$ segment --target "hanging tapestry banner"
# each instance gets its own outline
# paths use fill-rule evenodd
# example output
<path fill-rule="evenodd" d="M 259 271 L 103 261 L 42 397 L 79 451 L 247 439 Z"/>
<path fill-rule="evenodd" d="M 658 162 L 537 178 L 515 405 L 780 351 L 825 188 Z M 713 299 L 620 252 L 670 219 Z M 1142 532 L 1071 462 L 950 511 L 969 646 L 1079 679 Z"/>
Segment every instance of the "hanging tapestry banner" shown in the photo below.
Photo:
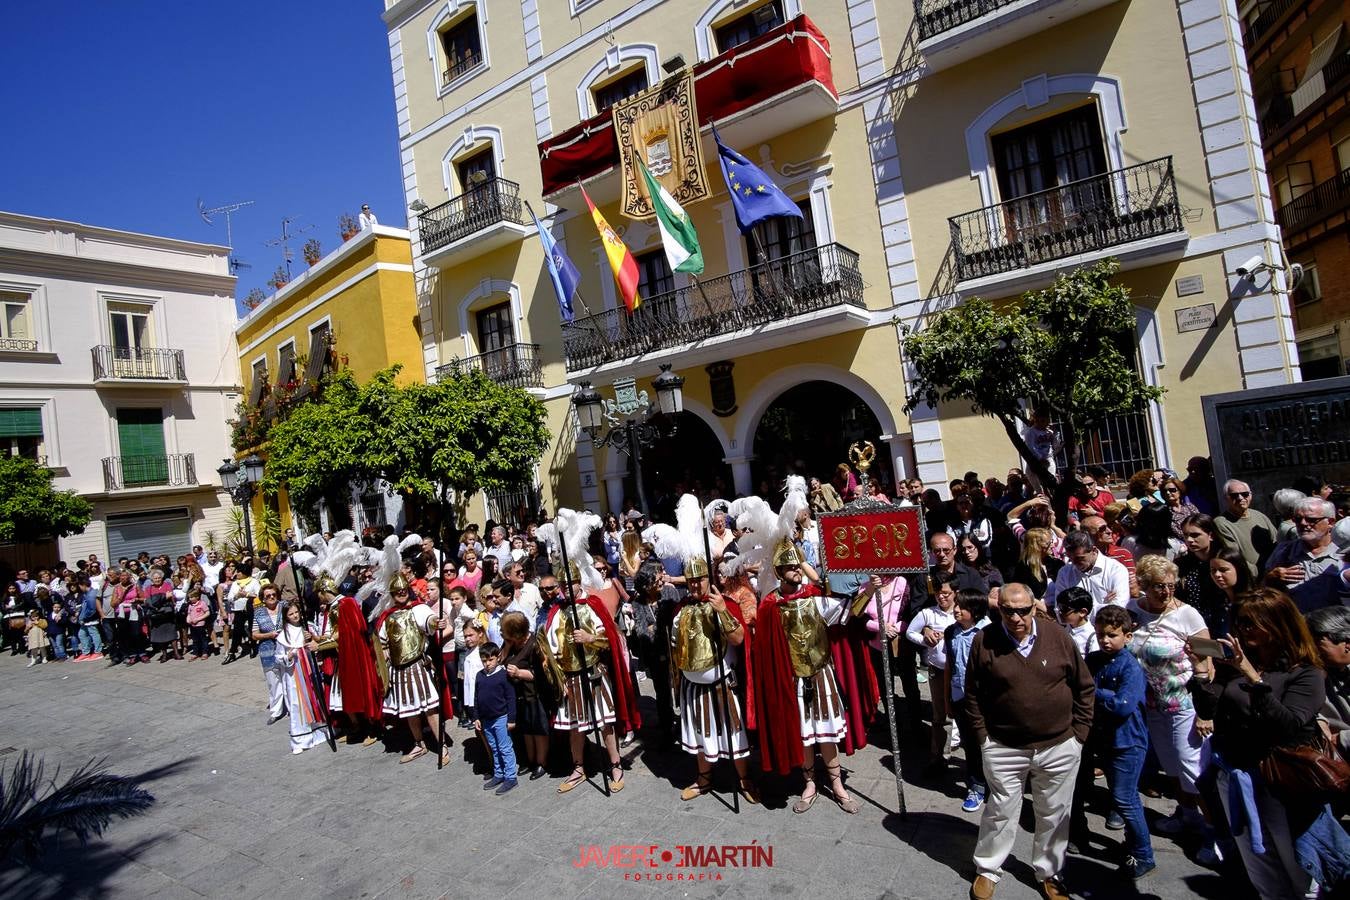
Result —
<path fill-rule="evenodd" d="M 615 104 L 611 109 L 614 131 L 618 144 L 623 185 L 622 212 L 630 218 L 649 219 L 656 215 L 634 160 L 636 154 L 682 208 L 709 195 L 698 128 L 693 73 L 687 69 L 665 79 L 655 87 Z"/>

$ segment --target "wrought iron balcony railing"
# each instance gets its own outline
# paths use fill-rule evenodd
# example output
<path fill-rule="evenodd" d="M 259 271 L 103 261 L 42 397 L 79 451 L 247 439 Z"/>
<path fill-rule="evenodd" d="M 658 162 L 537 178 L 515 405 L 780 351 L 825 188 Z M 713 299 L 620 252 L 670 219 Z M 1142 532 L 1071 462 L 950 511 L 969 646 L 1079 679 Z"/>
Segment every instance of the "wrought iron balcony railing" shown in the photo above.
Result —
<path fill-rule="evenodd" d="M 483 61 L 482 53 L 470 51 L 457 60 L 453 61 L 443 73 L 443 85 L 447 85 L 481 65 Z"/>
<path fill-rule="evenodd" d="M 6 338 L 0 338 L 0 351 L 10 351 L 29 352 L 36 351 L 39 345 L 37 340 Z"/>
<path fill-rule="evenodd" d="M 539 356 L 539 345 L 532 343 L 515 343 L 485 353 L 463 359 L 455 358 L 448 364 L 438 367 L 435 372 L 437 378 L 450 377 L 463 372 L 482 371 L 490 378 L 502 385 L 521 388 L 543 388 L 542 369 Z"/>
<path fill-rule="evenodd" d="M 965 24 L 1013 3 L 1018 0 L 914 0 L 915 16 L 920 40 L 926 40 Z"/>
<path fill-rule="evenodd" d="M 1302 0 L 1268 0 L 1261 5 L 1265 8 L 1251 23 L 1246 30 L 1246 42 L 1248 49 L 1252 48 L 1284 15 L 1289 9 Z"/>
<path fill-rule="evenodd" d="M 858 254 L 838 244 L 827 244 L 645 299 L 631 316 L 624 310 L 609 310 L 562 326 L 567 368 L 576 370 L 762 325 L 844 304 L 864 308 L 863 287 Z"/>
<path fill-rule="evenodd" d="M 959 281 L 996 275 L 1083 253 L 1095 251 L 1183 230 L 1171 156 L 1026 195 L 949 219 Z"/>
<path fill-rule="evenodd" d="M 470 188 L 462 194 L 420 215 L 420 232 L 424 253 L 437 250 L 482 229 L 501 222 L 524 225 L 524 211 L 517 183 L 500 178 L 494 178 Z"/>
<path fill-rule="evenodd" d="M 188 486 L 198 484 L 195 466 L 195 456 L 189 453 L 148 456 L 123 456 L 109 457 L 102 460 L 105 489 L 110 492 L 119 490 L 149 487 Z"/>
<path fill-rule="evenodd" d="M 1350 170 L 1345 170 L 1330 179 L 1322 182 L 1278 209 L 1275 218 L 1287 235 L 1297 232 L 1322 219 L 1350 208 Z"/>
<path fill-rule="evenodd" d="M 101 345 L 92 348 L 92 352 L 95 380 L 139 380 L 186 381 L 184 354 L 183 350 L 146 348 L 138 349 Z"/>

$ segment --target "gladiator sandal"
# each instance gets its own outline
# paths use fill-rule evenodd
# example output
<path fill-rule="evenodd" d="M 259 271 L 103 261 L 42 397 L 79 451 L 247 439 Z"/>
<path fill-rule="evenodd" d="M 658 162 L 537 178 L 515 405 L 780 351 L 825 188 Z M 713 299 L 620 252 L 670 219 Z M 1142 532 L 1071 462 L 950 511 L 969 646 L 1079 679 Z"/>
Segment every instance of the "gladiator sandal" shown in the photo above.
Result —
<path fill-rule="evenodd" d="M 831 790 L 831 797 L 843 811 L 851 815 L 856 814 L 860 808 L 860 804 L 848 794 L 843 785 L 841 766 L 837 759 L 832 764 L 827 763 L 826 768 L 832 783 Z"/>
<path fill-rule="evenodd" d="M 622 767 L 622 760 L 618 760 L 611 762 L 610 792 L 615 793 L 622 791 L 625 785 L 624 780 L 624 771 Z M 618 777 L 613 776 L 617 771 Z"/>
<path fill-rule="evenodd" d="M 569 792 L 585 781 L 586 777 L 583 764 L 576 764 L 571 775 L 561 783 L 556 792 L 561 794 Z"/>
<path fill-rule="evenodd" d="M 806 783 L 802 797 L 793 804 L 792 811 L 797 814 L 802 814 L 810 809 L 819 795 L 814 782 L 814 767 L 803 766 L 801 770 Z M 807 790 L 811 790 L 810 797 L 806 796 Z"/>
<path fill-rule="evenodd" d="M 681 795 L 681 801 L 690 801 L 699 797 L 711 791 L 711 771 L 707 772 L 699 772 L 697 776 L 696 782 L 692 785 L 682 790 Z"/>
<path fill-rule="evenodd" d="M 755 784 L 748 778 L 742 778 L 739 782 L 741 795 L 748 804 L 756 805 L 760 803 L 760 799 Z"/>

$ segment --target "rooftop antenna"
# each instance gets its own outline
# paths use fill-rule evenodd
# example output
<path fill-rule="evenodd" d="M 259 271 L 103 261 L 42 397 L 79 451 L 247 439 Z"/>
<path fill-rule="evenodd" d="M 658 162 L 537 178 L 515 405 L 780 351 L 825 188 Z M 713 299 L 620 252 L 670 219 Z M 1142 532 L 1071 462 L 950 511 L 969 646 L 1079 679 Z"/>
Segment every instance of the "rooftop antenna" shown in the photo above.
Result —
<path fill-rule="evenodd" d="M 233 251 L 232 232 L 232 213 L 240 209 L 255 204 L 253 200 L 227 204 L 213 208 L 206 208 L 203 200 L 199 197 L 197 203 L 199 215 L 206 224 L 213 225 L 212 215 L 223 213 L 226 221 L 227 237 L 227 245 Z M 232 275 L 236 274 L 240 268 L 249 268 L 250 266 L 231 253 L 228 258 L 228 264 Z"/>
<path fill-rule="evenodd" d="M 308 225 L 294 230 L 290 229 L 290 224 L 296 220 L 290 216 L 282 218 L 281 229 L 281 234 L 279 238 L 264 242 L 266 246 L 281 246 L 288 279 L 291 274 L 291 262 L 293 258 L 293 252 L 289 245 L 289 241 L 297 236 L 313 229 L 314 225 Z"/>

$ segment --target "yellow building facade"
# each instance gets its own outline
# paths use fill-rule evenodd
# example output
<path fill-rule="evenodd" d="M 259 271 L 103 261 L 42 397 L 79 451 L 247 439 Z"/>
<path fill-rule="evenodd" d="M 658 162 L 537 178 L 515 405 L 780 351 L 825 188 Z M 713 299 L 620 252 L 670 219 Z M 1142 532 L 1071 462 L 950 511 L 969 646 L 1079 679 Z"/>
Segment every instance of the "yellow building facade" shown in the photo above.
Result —
<path fill-rule="evenodd" d="M 279 407 L 303 402 L 331 371 L 348 368 L 359 382 L 398 362 L 404 366 L 398 377 L 401 383 L 423 383 L 421 342 L 409 234 L 406 230 L 377 225 L 358 232 L 239 320 L 235 334 L 244 394 L 244 417 L 254 410 L 263 422 L 275 417 Z M 399 524 L 401 504 L 373 486 L 354 486 L 350 496 L 329 498 L 318 509 L 319 521 L 306 524 L 328 530 Z M 236 449 L 241 456 L 255 449 L 265 460 L 267 447 L 263 430 L 250 433 L 236 425 Z M 283 491 L 276 501 L 283 527 L 291 527 L 294 513 Z M 263 498 L 253 497 L 254 519 L 262 514 Z"/>
<path fill-rule="evenodd" d="M 646 392 L 663 363 L 685 378 L 685 408 L 674 436 L 642 451 L 646 486 L 654 501 L 696 487 L 764 493 L 789 470 L 827 477 L 854 440 L 874 441 L 886 480 L 914 476 L 939 489 L 968 470 L 1000 476 L 1020 461 L 997 423 L 954 405 L 908 413 L 902 339 L 935 312 L 972 296 L 1011 300 L 1080 264 L 1116 257 L 1137 308 L 1137 355 L 1142 376 L 1167 390 L 1165 402 L 1113 421 L 1088 438 L 1084 455 L 1123 478 L 1145 465 L 1184 468 L 1188 456 L 1207 453 L 1198 397 L 1216 392 L 1286 383 L 1299 379 L 1281 258 L 1232 0 L 915 0 L 571 0 L 567 3 L 387 0 L 386 11 L 405 189 L 410 211 L 424 369 L 428 376 L 457 359 L 529 388 L 545 400 L 556 439 L 538 472 L 544 503 L 615 510 L 636 492 L 630 459 L 576 428 L 569 397 L 585 381 L 610 397 L 613 382 L 630 376 Z M 698 232 L 706 267 L 698 282 L 668 269 L 654 222 L 625 219 L 619 209 L 621 178 L 609 106 L 685 69 L 691 70 L 711 197 L 685 206 Z M 717 162 L 713 123 L 724 141 L 766 172 L 804 213 L 740 234 Z M 577 182 L 581 183 L 639 260 L 643 307 L 625 313 Z M 583 274 L 575 323 L 563 326 L 527 203 Z M 1241 276 L 1253 258 L 1267 265 Z"/>

